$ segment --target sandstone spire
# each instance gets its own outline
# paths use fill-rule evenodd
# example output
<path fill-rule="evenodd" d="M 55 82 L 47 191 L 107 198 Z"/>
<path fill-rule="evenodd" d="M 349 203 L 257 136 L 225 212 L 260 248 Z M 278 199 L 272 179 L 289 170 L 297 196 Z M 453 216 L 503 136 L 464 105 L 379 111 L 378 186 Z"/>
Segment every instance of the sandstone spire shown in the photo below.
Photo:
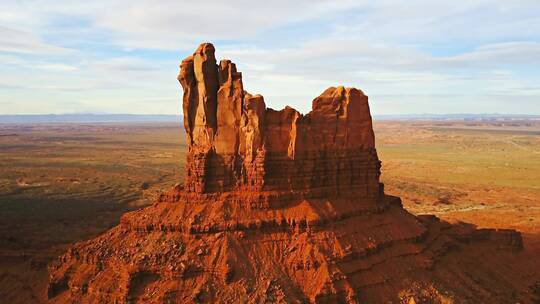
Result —
<path fill-rule="evenodd" d="M 186 129 L 187 136 L 190 147 L 203 150 L 207 150 L 211 148 L 213 144 L 213 140 L 217 126 L 216 120 L 217 92 L 219 86 L 215 55 L 214 54 L 215 50 L 212 44 L 201 44 L 194 54 L 181 62 L 181 72 L 178 77 L 184 89 L 183 107 L 185 120 L 184 124 Z"/>
<path fill-rule="evenodd" d="M 183 103 L 185 124 L 189 149 L 186 188 L 190 191 L 206 193 L 241 190 L 260 191 L 284 191 L 303 196 L 344 196 L 377 197 L 379 193 L 379 163 L 375 149 L 372 125 L 367 96 L 355 88 L 331 87 L 313 100 L 313 110 L 305 116 L 289 107 L 279 111 L 266 108 L 262 96 L 254 96 L 244 91 L 241 73 L 237 72 L 235 64 L 223 59 L 217 66 L 212 44 L 206 43 L 199 46 L 194 55 L 183 60 L 178 78 L 184 91 Z"/>

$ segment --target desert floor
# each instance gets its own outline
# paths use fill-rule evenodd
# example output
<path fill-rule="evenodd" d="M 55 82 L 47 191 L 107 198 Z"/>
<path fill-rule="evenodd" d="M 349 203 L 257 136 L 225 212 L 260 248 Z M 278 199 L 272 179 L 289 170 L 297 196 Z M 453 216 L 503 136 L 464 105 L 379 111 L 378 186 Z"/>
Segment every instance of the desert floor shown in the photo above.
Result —
<path fill-rule="evenodd" d="M 473 223 L 481 227 L 511 228 L 530 233 L 540 233 L 540 123 L 518 123 L 501 125 L 495 122 L 488 123 L 432 122 L 377 122 L 375 128 L 379 156 L 383 163 L 382 180 L 385 184 L 387 192 L 402 197 L 405 206 L 409 211 L 419 214 L 435 214 L 447 220 L 458 220 Z"/>
<path fill-rule="evenodd" d="M 63 252 L 71 243 L 91 238 L 117 224 L 124 212 L 148 205 L 164 190 L 183 180 L 183 167 L 185 154 L 184 133 L 180 123 L 172 124 L 68 124 L 0 125 L 0 298 L 10 303 L 38 302 L 43 299 L 47 277 L 46 265 L 50 260 Z M 450 221 L 465 221 L 482 227 L 511 228 L 524 232 L 526 250 L 540 251 L 540 152 L 540 122 L 528 121 L 503 122 L 491 121 L 481 122 L 423 121 L 419 122 L 393 121 L 376 121 L 374 125 L 379 156 L 383 163 L 382 178 L 387 193 L 402 197 L 404 205 L 409 211 L 419 214 L 431 213 Z"/>

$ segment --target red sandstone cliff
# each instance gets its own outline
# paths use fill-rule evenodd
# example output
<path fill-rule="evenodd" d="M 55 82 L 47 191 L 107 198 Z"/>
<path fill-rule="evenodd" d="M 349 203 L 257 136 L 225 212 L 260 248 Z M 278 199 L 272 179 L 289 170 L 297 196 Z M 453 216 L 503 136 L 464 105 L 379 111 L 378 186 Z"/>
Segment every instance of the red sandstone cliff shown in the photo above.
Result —
<path fill-rule="evenodd" d="M 329 88 L 313 101 L 312 111 L 304 116 L 290 107 L 277 111 L 266 107 L 262 96 L 249 94 L 243 89 L 242 76 L 228 59 L 216 64 L 213 45 L 207 43 L 200 46 L 193 55 L 183 60 L 178 78 L 183 88 L 184 123 L 188 147 L 185 183 L 163 195 L 153 206 L 126 214 L 119 225 L 96 239 L 77 244 L 50 267 L 49 300 L 59 303 L 179 303 L 204 302 L 237 303 L 408 303 L 413 299 L 418 303 L 499 303 L 532 300 L 520 292 L 519 280 L 509 261 L 517 257 L 522 247 L 521 235 L 514 231 L 477 230 L 469 224 L 451 225 L 431 216 L 415 217 L 403 209 L 399 198 L 385 195 L 379 180 L 380 162 L 377 156 L 367 95 L 354 88 Z"/>
<path fill-rule="evenodd" d="M 280 111 L 267 109 L 262 96 L 254 96 L 244 91 L 241 73 L 237 72 L 235 64 L 223 59 L 217 66 L 214 54 L 214 47 L 210 44 L 202 44 L 193 55 L 183 60 L 178 78 L 184 90 L 183 106 L 184 112 L 184 122 L 189 150 L 186 185 L 186 190 L 201 193 L 227 192 L 232 190 L 263 193 L 270 191 L 289 192 L 306 197 L 318 197 L 341 196 L 378 198 L 379 194 L 379 164 L 374 145 L 374 137 L 367 96 L 357 89 L 340 87 L 327 89 L 322 95 L 313 100 L 313 110 L 305 116 L 288 107 Z"/>

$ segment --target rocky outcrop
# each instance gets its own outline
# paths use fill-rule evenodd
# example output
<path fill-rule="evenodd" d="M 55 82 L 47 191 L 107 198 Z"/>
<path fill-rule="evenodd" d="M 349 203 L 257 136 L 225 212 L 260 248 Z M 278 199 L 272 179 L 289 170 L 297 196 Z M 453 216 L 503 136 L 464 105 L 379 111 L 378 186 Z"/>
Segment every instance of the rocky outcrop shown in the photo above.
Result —
<path fill-rule="evenodd" d="M 188 147 L 186 190 L 198 193 L 216 193 L 234 191 L 266 192 L 273 191 L 292 193 L 301 197 L 378 197 L 380 193 L 379 179 L 380 165 L 375 149 L 372 125 L 367 96 L 358 89 L 340 87 L 328 89 L 313 101 L 313 110 L 305 116 L 290 107 L 277 111 L 266 107 L 263 97 L 259 95 L 254 96 L 244 91 L 241 73 L 237 72 L 235 65 L 228 60 L 223 60 L 217 65 L 214 55 L 214 47 L 210 44 L 202 44 L 193 55 L 185 59 L 181 65 L 181 71 L 178 78 L 184 90 L 183 104 Z"/>
<path fill-rule="evenodd" d="M 526 301 L 528 296 L 517 297 L 520 286 L 511 279 L 514 274 L 510 261 L 517 258 L 523 245 L 520 234 L 514 231 L 478 230 L 472 225 L 447 223 L 432 216 L 417 217 L 404 210 L 399 198 L 386 195 L 379 181 L 380 163 L 376 151 L 367 95 L 355 88 L 331 87 L 313 100 L 312 111 L 304 115 L 289 107 L 278 111 L 266 107 L 263 97 L 244 92 L 241 74 L 229 60 L 215 61 L 213 45 L 205 43 L 182 62 L 178 78 L 183 88 L 184 123 L 188 145 L 185 183 L 164 194 L 150 207 L 123 215 L 120 225 L 95 239 L 77 244 L 50 266 L 49 300 L 59 303 L 411 303 L 494 303 Z"/>

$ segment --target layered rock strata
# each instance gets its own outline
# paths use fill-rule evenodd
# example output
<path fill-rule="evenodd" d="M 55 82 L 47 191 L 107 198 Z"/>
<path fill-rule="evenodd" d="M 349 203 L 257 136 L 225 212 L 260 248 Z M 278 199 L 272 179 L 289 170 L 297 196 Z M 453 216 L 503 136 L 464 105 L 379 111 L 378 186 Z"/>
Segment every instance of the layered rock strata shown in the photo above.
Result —
<path fill-rule="evenodd" d="M 331 87 L 313 100 L 312 112 L 304 115 L 289 107 L 279 111 L 267 108 L 262 96 L 244 92 L 241 75 L 229 60 L 215 61 L 213 45 L 205 43 L 182 62 L 178 78 L 183 88 L 184 123 L 188 147 L 185 184 L 166 192 L 153 206 L 124 215 L 119 225 L 95 239 L 77 244 L 50 266 L 51 276 L 47 294 L 51 302 L 62 303 L 413 303 L 500 303 L 532 300 L 520 290 L 518 275 L 512 268 L 512 261 L 519 258 L 523 244 L 520 234 L 512 230 L 479 230 L 468 224 L 450 224 L 431 216 L 414 216 L 403 209 L 399 198 L 386 195 L 379 181 L 380 163 L 376 152 L 368 99 L 361 91 L 353 88 Z"/>
<path fill-rule="evenodd" d="M 288 192 L 303 197 L 328 197 L 332 196 L 367 197 L 376 198 L 380 195 L 379 182 L 380 164 L 374 146 L 374 137 L 367 96 L 358 89 L 340 87 L 327 89 L 322 95 L 313 100 L 312 111 L 305 116 L 290 107 L 277 111 L 266 107 L 263 97 L 259 95 L 254 96 L 244 91 L 241 74 L 229 60 L 223 60 L 217 65 L 214 55 L 214 47 L 210 44 L 202 44 L 194 54 L 183 61 L 178 79 L 184 89 L 183 106 L 188 148 L 186 191 L 200 193 L 221 193 L 235 190 L 262 193 L 269 191 Z"/>

